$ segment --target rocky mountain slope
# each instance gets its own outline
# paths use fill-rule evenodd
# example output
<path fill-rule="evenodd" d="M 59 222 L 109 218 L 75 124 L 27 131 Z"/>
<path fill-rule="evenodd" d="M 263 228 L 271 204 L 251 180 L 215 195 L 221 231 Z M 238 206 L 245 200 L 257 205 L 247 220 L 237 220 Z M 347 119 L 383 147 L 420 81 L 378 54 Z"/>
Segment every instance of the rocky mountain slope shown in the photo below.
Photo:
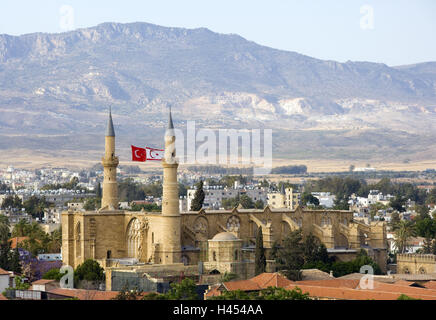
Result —
<path fill-rule="evenodd" d="M 179 126 L 184 127 L 181 121 L 196 120 L 198 127 L 274 128 L 274 152 L 277 157 L 294 158 L 373 158 L 418 159 L 433 157 L 436 113 L 436 61 L 407 66 L 390 67 L 384 64 L 365 62 L 339 62 L 319 60 L 296 53 L 273 49 L 248 41 L 237 35 L 223 35 L 204 29 L 168 28 L 145 23 L 120 24 L 105 23 L 94 27 L 58 34 L 46 34 L 38 33 L 19 36 L 0 35 L 0 121 L 1 149 L 21 148 L 44 151 L 49 148 L 69 149 L 74 140 L 74 148 L 85 150 L 93 146 L 101 147 L 101 142 L 88 138 L 103 133 L 108 106 L 112 106 L 121 148 L 127 149 L 130 143 L 162 144 L 159 138 L 165 119 L 165 104 L 171 103 Z"/>

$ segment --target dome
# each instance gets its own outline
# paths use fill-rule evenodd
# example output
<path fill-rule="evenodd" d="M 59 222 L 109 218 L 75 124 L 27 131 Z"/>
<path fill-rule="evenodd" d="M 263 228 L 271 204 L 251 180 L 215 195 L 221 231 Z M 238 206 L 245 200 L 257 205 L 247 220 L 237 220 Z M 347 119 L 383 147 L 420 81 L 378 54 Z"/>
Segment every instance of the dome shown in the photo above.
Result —
<path fill-rule="evenodd" d="M 212 239 L 212 241 L 232 241 L 239 240 L 233 233 L 227 232 L 223 232 L 216 234 Z"/>

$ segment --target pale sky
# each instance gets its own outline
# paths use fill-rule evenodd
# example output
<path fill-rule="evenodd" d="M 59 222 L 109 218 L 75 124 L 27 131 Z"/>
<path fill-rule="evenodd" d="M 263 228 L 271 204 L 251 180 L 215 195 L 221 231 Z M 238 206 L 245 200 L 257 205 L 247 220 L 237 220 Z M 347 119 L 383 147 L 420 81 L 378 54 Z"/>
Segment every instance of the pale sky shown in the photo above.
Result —
<path fill-rule="evenodd" d="M 0 33 L 15 35 L 37 32 L 61 32 L 68 28 L 80 28 L 93 26 L 105 22 L 147 22 L 165 26 L 190 28 L 205 27 L 215 32 L 238 34 L 247 39 L 263 45 L 279 49 L 293 51 L 317 58 L 334 60 L 344 62 L 348 60 L 382 62 L 391 65 L 398 65 L 429 61 L 436 61 L 436 0 L 338 0 L 332 1 L 322 0 L 153 0 L 24 0 L 2 1 L 0 8 Z M 60 10 L 65 5 L 68 11 Z"/>

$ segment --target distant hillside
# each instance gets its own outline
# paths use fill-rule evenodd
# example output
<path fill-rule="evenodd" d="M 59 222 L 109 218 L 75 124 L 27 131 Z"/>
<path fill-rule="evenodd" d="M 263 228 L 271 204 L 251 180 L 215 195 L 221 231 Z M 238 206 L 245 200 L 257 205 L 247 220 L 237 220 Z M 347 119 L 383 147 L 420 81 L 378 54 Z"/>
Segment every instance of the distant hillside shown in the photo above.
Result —
<path fill-rule="evenodd" d="M 168 28 L 145 23 L 118 24 L 106 23 L 94 27 L 58 34 L 29 34 L 17 37 L 0 34 L 0 137 L 9 136 L 0 143 L 1 149 L 22 148 L 43 151 L 54 146 L 64 150 L 72 147 L 66 141 L 74 140 L 73 147 L 83 150 L 100 144 L 86 137 L 103 133 L 107 107 L 112 106 L 121 148 L 127 148 L 133 141 L 161 144 L 159 138 L 166 118 L 163 114 L 165 103 L 172 103 L 177 126 L 183 126 L 179 121 L 197 120 L 199 126 L 256 128 L 261 127 L 274 128 L 275 154 L 280 157 L 311 158 L 399 157 L 420 158 L 433 157 L 436 113 L 436 61 L 407 66 L 390 67 L 384 64 L 365 62 L 339 62 L 319 60 L 296 53 L 272 49 L 246 40 L 240 36 L 219 34 L 203 28 L 197 29 Z"/>

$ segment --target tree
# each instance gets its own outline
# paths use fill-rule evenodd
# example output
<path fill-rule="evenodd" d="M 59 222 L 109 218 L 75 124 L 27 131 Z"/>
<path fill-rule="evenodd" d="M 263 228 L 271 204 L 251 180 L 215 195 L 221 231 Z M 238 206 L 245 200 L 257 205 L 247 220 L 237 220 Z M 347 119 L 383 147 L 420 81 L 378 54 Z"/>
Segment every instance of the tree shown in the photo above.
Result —
<path fill-rule="evenodd" d="M 404 205 L 406 201 L 406 199 L 401 197 L 402 196 L 396 196 L 390 201 L 389 206 L 393 208 L 393 209 L 398 211 L 399 212 L 403 212 L 407 210 L 404 207 Z"/>
<path fill-rule="evenodd" d="M 96 198 L 102 198 L 102 192 L 101 183 L 99 182 L 96 187 L 95 190 L 96 188 Z"/>
<path fill-rule="evenodd" d="M 0 215 L 0 242 L 4 240 L 8 240 L 9 239 L 9 235 L 10 225 L 8 217 L 4 216 L 5 215 Z"/>
<path fill-rule="evenodd" d="M 327 249 L 324 244 L 320 243 L 319 239 L 315 237 L 311 232 L 303 242 L 303 253 L 305 265 L 307 264 L 311 264 L 319 262 L 326 263 L 330 262 L 328 255 Z"/>
<path fill-rule="evenodd" d="M 249 196 L 244 194 L 245 195 L 241 195 L 239 199 L 239 204 L 241 204 L 244 209 L 250 209 L 255 207 L 255 205 L 253 201 Z"/>
<path fill-rule="evenodd" d="M 402 220 L 398 225 L 398 227 L 395 231 L 395 245 L 399 253 L 405 253 L 410 238 L 416 235 L 416 231 L 415 226 L 411 221 Z"/>
<path fill-rule="evenodd" d="M 263 289 L 257 292 L 252 292 L 248 293 L 239 289 L 232 291 L 224 291 L 218 296 L 208 298 L 208 300 L 311 300 L 308 293 L 303 294 L 301 289 L 296 286 L 294 290 L 289 290 L 282 288 L 273 286 Z"/>
<path fill-rule="evenodd" d="M 296 281 L 301 279 L 301 274 L 300 270 L 304 264 L 303 246 L 302 239 L 302 234 L 301 230 L 293 231 L 285 238 L 283 248 L 279 250 L 278 249 L 276 261 L 278 270 L 283 270 L 286 276 L 290 279 Z"/>
<path fill-rule="evenodd" d="M 165 296 L 166 296 L 167 300 L 198 300 L 198 295 L 196 291 L 196 285 L 195 283 L 192 279 L 186 278 L 179 283 L 172 283 L 171 285 L 171 289 L 167 292 Z"/>
<path fill-rule="evenodd" d="M 76 286 L 79 282 L 80 281 L 85 280 L 91 282 L 100 282 L 104 280 L 105 279 L 104 270 L 99 264 L 96 260 L 88 259 L 84 261 L 84 263 L 79 265 L 74 272 L 74 279 Z"/>
<path fill-rule="evenodd" d="M 234 280 L 238 278 L 238 275 L 234 273 L 228 272 L 226 271 L 222 277 L 221 280 L 223 282 L 228 282 Z"/>
<path fill-rule="evenodd" d="M 258 275 L 265 272 L 266 267 L 266 263 L 265 250 L 263 246 L 263 240 L 262 227 L 259 227 L 258 230 L 256 238 L 255 259 L 255 275 Z"/>
<path fill-rule="evenodd" d="M 404 294 L 402 294 L 396 299 L 399 300 L 421 300 L 421 299 L 410 297 Z"/>
<path fill-rule="evenodd" d="M 398 211 L 393 211 L 391 215 L 391 219 L 389 225 L 391 229 L 393 231 L 397 229 L 398 225 L 400 222 L 401 220 Z"/>
<path fill-rule="evenodd" d="M 23 207 L 22 204 L 22 200 L 16 195 L 10 195 L 4 199 L 1 208 L 4 209 L 11 208 L 20 209 Z"/>
<path fill-rule="evenodd" d="M 260 295 L 259 293 L 259 298 L 263 300 L 311 300 L 310 296 L 309 298 L 309 293 L 305 293 L 303 294 L 301 289 L 297 287 L 294 288 L 296 289 L 291 290 L 287 290 L 283 288 L 277 287 L 268 287 L 268 288 L 261 290 Z"/>
<path fill-rule="evenodd" d="M 259 199 L 259 200 L 256 201 L 254 205 L 254 208 L 259 209 L 264 209 L 264 203 L 263 201 Z"/>
<path fill-rule="evenodd" d="M 311 194 L 312 193 L 304 193 L 301 198 L 302 203 L 303 205 L 307 205 L 311 204 L 315 206 L 318 206 L 319 204 L 319 199 Z"/>
<path fill-rule="evenodd" d="M 418 220 L 416 223 L 416 231 L 417 235 L 422 237 L 429 238 L 435 238 L 436 234 L 436 221 L 431 218 L 423 218 L 425 219 Z"/>
<path fill-rule="evenodd" d="M 194 198 L 191 203 L 191 207 L 190 210 L 193 211 L 197 211 L 201 210 L 202 207 L 204 202 L 205 196 L 205 194 L 203 188 L 203 181 L 200 181 L 197 185 L 196 191 L 194 197 Z"/>
<path fill-rule="evenodd" d="M 112 298 L 112 300 L 138 300 L 139 297 L 141 297 L 142 291 L 138 291 L 136 288 L 132 290 L 128 290 L 127 286 L 126 288 L 125 286 L 117 295 L 116 297 Z"/>
<path fill-rule="evenodd" d="M 60 273 L 60 269 L 58 268 L 53 268 L 46 272 L 42 277 L 44 279 L 49 279 L 53 280 L 60 281 L 60 280 L 65 273 Z"/>

